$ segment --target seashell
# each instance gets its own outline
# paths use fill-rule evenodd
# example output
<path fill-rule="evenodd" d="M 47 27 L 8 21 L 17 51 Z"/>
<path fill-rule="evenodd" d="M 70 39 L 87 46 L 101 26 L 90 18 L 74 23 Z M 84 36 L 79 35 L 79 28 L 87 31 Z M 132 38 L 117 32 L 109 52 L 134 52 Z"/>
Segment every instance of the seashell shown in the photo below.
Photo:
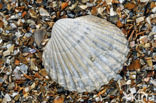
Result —
<path fill-rule="evenodd" d="M 101 86 L 108 83 L 112 79 L 117 80 L 121 78 L 117 73 L 121 70 L 125 61 L 129 50 L 128 47 L 128 43 L 121 30 L 116 27 L 116 26 L 105 20 L 94 16 L 88 15 L 89 16 L 84 16 L 73 19 L 69 18 L 62 19 L 57 21 L 53 26 L 51 38 L 44 49 L 43 56 L 43 63 L 45 67 L 51 78 L 65 88 L 71 91 L 84 92 L 86 91 L 89 92 L 100 89 Z"/>

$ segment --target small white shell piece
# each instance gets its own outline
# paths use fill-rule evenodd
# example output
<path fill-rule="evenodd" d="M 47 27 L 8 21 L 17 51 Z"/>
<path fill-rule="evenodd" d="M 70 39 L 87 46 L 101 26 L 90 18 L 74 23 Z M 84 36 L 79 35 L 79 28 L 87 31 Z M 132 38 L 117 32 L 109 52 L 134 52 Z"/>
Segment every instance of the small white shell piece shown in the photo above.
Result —
<path fill-rule="evenodd" d="M 103 19 L 94 16 L 88 15 L 89 16 L 84 16 L 73 19 L 67 18 L 58 20 L 54 25 L 52 31 L 51 38 L 44 49 L 43 56 L 43 63 L 45 67 L 51 78 L 65 88 L 71 91 L 84 92 L 86 91 L 89 92 L 100 89 L 101 86 L 108 83 L 112 79 L 117 80 L 121 78 L 117 73 L 121 70 L 125 61 L 129 50 L 127 46 L 128 43 L 121 30 L 114 25 Z"/>

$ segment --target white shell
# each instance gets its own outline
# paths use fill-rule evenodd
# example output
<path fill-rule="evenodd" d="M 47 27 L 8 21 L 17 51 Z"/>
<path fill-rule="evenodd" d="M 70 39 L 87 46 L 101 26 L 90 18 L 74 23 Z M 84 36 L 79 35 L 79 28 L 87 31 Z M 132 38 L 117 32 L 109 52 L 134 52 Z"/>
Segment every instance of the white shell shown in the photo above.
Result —
<path fill-rule="evenodd" d="M 65 88 L 71 91 L 75 91 L 82 92 L 88 91 L 89 92 L 93 90 L 98 89 L 103 85 L 108 83 L 112 79 L 118 80 L 121 77 L 117 73 L 121 70 L 126 59 L 129 50 L 127 46 L 128 43 L 121 30 L 114 25 L 103 19 L 94 16 L 88 15 L 89 16 L 84 16 L 73 19 L 68 18 L 59 20 L 55 23 L 52 30 L 52 34 L 51 38 L 45 48 L 43 54 L 43 62 L 45 67 L 51 78 Z"/>

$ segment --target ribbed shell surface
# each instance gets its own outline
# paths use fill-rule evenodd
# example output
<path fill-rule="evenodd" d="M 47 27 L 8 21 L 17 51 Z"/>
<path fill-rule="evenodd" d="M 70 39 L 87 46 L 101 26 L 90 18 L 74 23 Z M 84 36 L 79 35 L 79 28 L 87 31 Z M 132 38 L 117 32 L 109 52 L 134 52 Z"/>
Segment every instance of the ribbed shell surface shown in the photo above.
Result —
<path fill-rule="evenodd" d="M 56 22 L 53 27 L 52 31 L 51 38 L 44 49 L 43 56 L 43 62 L 45 67 L 51 78 L 65 88 L 71 91 L 83 92 L 87 91 L 89 92 L 96 89 L 98 90 L 101 86 L 108 83 L 112 79 L 118 80 L 121 77 L 117 73 L 121 70 L 126 59 L 129 50 L 127 46 L 128 44 L 123 32 L 114 25 L 103 19 L 94 16 L 88 15 L 89 16 L 84 16 L 73 19 L 65 18 L 67 19 L 61 19 Z"/>

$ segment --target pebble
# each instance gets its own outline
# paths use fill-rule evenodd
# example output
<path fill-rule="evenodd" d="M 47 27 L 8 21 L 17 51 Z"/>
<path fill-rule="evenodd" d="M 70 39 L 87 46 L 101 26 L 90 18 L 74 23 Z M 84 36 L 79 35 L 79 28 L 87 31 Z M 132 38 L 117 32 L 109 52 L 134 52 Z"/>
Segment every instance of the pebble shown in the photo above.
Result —
<path fill-rule="evenodd" d="M 145 2 L 149 2 L 149 0 L 140 0 L 140 2 L 147 3 Z"/>
<path fill-rule="evenodd" d="M 110 16 L 114 16 L 118 14 L 113 10 L 113 7 L 111 7 L 110 10 Z"/>
<path fill-rule="evenodd" d="M 95 98 L 96 102 L 99 102 L 101 100 L 99 99 L 101 98 L 97 97 Z"/>
<path fill-rule="evenodd" d="M 8 50 L 7 50 L 3 52 L 3 56 L 5 57 L 9 55 L 10 55 L 10 51 Z"/>
<path fill-rule="evenodd" d="M 156 8 L 155 6 L 152 10 L 153 13 L 156 13 Z"/>
<path fill-rule="evenodd" d="M 146 43 L 145 46 L 145 48 L 149 48 L 150 47 L 150 43 Z"/>
<path fill-rule="evenodd" d="M 71 10 L 75 9 L 78 4 L 78 1 L 77 1 L 68 8 Z"/>
<path fill-rule="evenodd" d="M 122 3 L 126 0 L 119 0 L 120 3 Z"/>
<path fill-rule="evenodd" d="M 150 80 L 150 84 L 151 82 L 156 88 L 156 80 Z"/>
<path fill-rule="evenodd" d="M 87 8 L 87 5 L 79 5 L 80 8 L 84 10 Z"/>
<path fill-rule="evenodd" d="M 153 32 L 155 32 L 156 34 L 156 26 L 153 26 L 152 31 Z"/>
<path fill-rule="evenodd" d="M 84 3 L 86 3 L 90 0 L 81 0 L 83 4 Z"/>
<path fill-rule="evenodd" d="M 147 57 L 145 58 L 148 65 L 148 66 L 152 67 L 153 66 L 152 57 Z"/>
<path fill-rule="evenodd" d="M 112 0 L 105 0 L 107 4 L 108 5 L 112 5 Z"/>
<path fill-rule="evenodd" d="M 132 48 L 135 47 L 135 41 L 131 41 L 130 44 L 131 49 Z"/>
<path fill-rule="evenodd" d="M 17 27 L 14 23 L 10 23 L 10 25 L 12 29 L 16 29 Z"/>
<path fill-rule="evenodd" d="M 130 92 L 133 94 L 136 93 L 136 88 L 134 87 L 135 88 L 130 88 Z"/>
<path fill-rule="evenodd" d="M 3 41 L 0 37 L 0 43 L 4 42 Z"/>
<path fill-rule="evenodd" d="M 18 92 L 13 92 L 11 96 L 12 97 L 14 98 L 17 94 L 18 96 Z"/>
<path fill-rule="evenodd" d="M 28 66 L 24 64 L 23 63 L 20 67 L 20 71 L 24 74 L 27 74 L 28 70 L 27 72 L 28 69 Z"/>
<path fill-rule="evenodd" d="M 46 33 L 45 30 L 41 29 L 37 29 L 34 34 L 34 38 L 36 43 L 39 48 L 41 44 L 41 42 L 43 39 Z"/>
<path fill-rule="evenodd" d="M 143 15 L 142 17 L 136 18 L 136 23 L 140 23 L 140 22 L 144 21 L 145 17 Z"/>
<path fill-rule="evenodd" d="M 0 83 L 3 83 L 4 79 L 0 77 Z"/>
<path fill-rule="evenodd" d="M 9 90 L 12 90 L 15 86 L 14 82 L 13 82 L 9 84 L 8 87 Z"/>
<path fill-rule="evenodd" d="M 16 79 L 21 79 L 21 74 L 19 65 L 18 67 L 17 65 L 13 72 L 14 75 Z"/>
<path fill-rule="evenodd" d="M 139 39 L 141 44 L 147 43 L 148 41 L 148 36 L 141 36 L 140 39 Z"/>
<path fill-rule="evenodd" d="M 41 16 L 50 16 L 48 12 L 46 12 L 48 11 L 43 8 L 39 8 L 39 12 Z"/>
<path fill-rule="evenodd" d="M 105 9 L 106 8 L 101 7 L 100 6 L 97 10 L 100 15 L 103 15 L 103 13 Z"/>
<path fill-rule="evenodd" d="M 4 99 L 4 101 L 9 102 L 11 101 L 11 98 L 9 94 L 5 94 Z"/>

